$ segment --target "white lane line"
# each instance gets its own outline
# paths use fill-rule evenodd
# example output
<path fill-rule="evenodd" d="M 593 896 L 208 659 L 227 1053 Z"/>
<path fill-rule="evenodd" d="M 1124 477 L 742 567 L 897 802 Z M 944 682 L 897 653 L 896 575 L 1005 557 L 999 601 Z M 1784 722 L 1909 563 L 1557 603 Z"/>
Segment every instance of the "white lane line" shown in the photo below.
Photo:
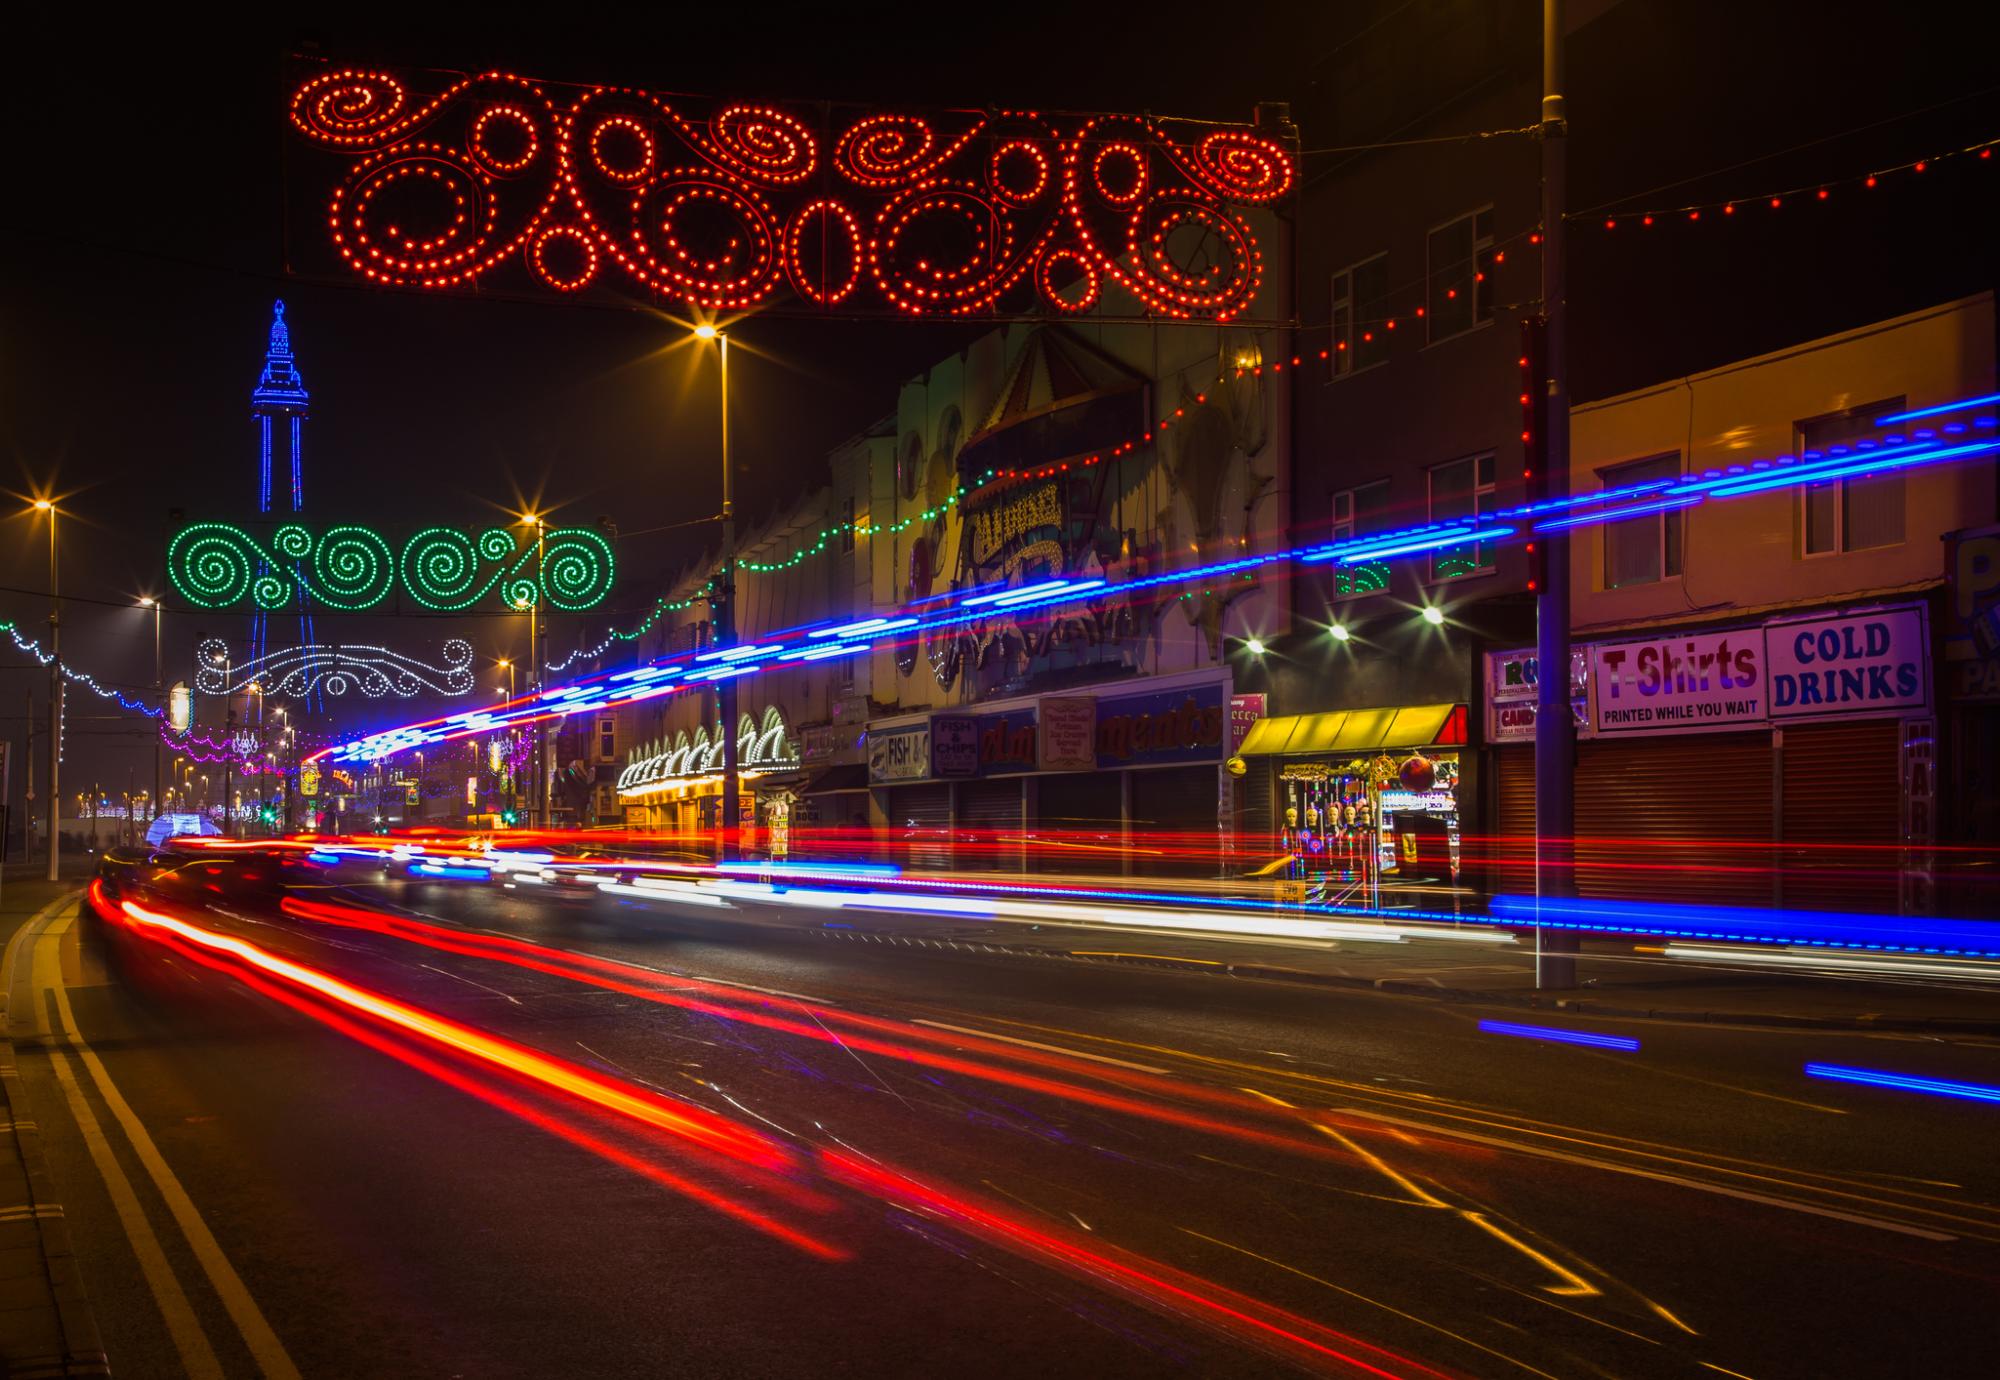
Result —
<path fill-rule="evenodd" d="M 520 999 L 496 988 L 480 983 L 456 973 L 428 964 L 417 964 L 423 969 L 460 982 L 504 999 L 515 1005 L 522 1005 Z"/>
<path fill-rule="evenodd" d="M 914 1019 L 911 1023 L 960 1034 L 1034 1049 L 1089 1061 L 1157 1075 L 1169 1075 L 1170 1071 L 1166 1069 L 1080 1051 L 1059 1046 L 925 1019 Z"/>
<path fill-rule="evenodd" d="M 271 1380 L 301 1380 L 301 1374 L 154 1141 L 110 1077 L 100 1058 L 82 1037 L 61 979 L 59 960 L 51 964 L 48 985 L 54 996 L 63 1032 L 165 1203 L 260 1370 Z M 65 917 L 43 938 L 60 940 L 72 917 Z"/>

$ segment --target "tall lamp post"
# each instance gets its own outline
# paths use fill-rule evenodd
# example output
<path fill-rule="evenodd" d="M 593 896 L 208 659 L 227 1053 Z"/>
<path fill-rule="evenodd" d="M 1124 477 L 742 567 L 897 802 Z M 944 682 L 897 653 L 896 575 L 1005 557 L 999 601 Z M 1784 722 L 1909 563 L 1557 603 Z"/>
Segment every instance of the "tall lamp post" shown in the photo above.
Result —
<path fill-rule="evenodd" d="M 148 596 L 139 601 L 141 606 L 152 611 L 155 648 L 155 675 L 154 688 L 157 707 L 164 711 L 161 647 L 161 600 Z M 153 792 L 150 798 L 151 815 L 156 818 L 161 810 L 163 751 L 163 740 L 156 731 Z"/>
<path fill-rule="evenodd" d="M 57 525 L 58 508 L 51 499 L 39 498 L 33 501 L 34 510 L 48 514 L 49 524 L 50 588 L 51 602 L 49 617 L 51 658 L 50 665 L 50 713 L 47 748 L 48 782 L 48 865 L 47 880 L 54 882 L 59 879 L 59 840 L 60 794 L 58 777 L 62 705 L 61 670 L 59 640 L 59 607 Z"/>
<path fill-rule="evenodd" d="M 541 687 L 543 660 L 539 631 L 539 601 L 542 584 L 546 523 L 542 514 L 530 513 L 524 516 L 524 521 L 534 526 L 536 546 L 536 589 L 528 604 L 530 619 L 530 646 L 529 689 L 531 696 Z M 551 777 L 548 758 L 549 725 L 534 724 L 534 750 L 531 757 L 537 779 L 531 799 L 539 812 L 540 828 L 551 828 Z"/>
<path fill-rule="evenodd" d="M 736 561 L 733 504 L 733 479 L 729 455 L 728 400 L 728 335 L 709 322 L 696 326 L 695 336 L 719 343 L 722 483 L 721 514 L 721 561 L 719 601 L 713 605 L 716 643 L 725 646 L 735 642 L 734 583 Z M 725 677 L 717 682 L 718 707 L 723 737 L 723 770 L 720 851 L 723 861 L 734 861 L 738 855 L 740 768 L 736 724 L 738 713 L 738 689 L 733 678 Z"/>

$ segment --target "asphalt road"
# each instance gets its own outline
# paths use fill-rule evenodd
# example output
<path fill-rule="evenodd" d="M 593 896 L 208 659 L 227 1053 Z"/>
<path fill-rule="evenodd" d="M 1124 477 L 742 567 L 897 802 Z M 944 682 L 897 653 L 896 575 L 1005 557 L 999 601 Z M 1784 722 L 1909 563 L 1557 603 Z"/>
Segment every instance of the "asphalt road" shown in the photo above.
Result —
<path fill-rule="evenodd" d="M 2000 1262 L 2000 1106 L 1805 1078 L 1808 1061 L 2000 1084 L 2000 1047 L 1979 1040 L 1557 1019 L 1191 973 L 845 942 L 757 925 L 749 913 L 555 898 L 486 884 L 384 880 L 359 867 L 282 898 L 265 863 L 224 861 L 179 873 L 146 905 L 415 1010 L 509 1043 L 496 1066 L 170 934 L 46 918 L 14 967 L 17 1054 L 117 1375 L 298 1373 L 314 1376 L 1252 1374 L 1791 1377 L 1992 1375 Z M 1549 1043 L 1482 1031 L 1482 1017 L 1638 1039 L 1636 1051 Z M 590 1081 L 554 1092 L 540 1058 Z"/>

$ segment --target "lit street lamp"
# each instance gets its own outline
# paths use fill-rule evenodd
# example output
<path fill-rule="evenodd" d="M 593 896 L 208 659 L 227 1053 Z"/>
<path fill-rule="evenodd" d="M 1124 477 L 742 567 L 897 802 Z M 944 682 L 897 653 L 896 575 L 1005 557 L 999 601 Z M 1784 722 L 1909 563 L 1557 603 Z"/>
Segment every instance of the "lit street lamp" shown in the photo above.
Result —
<path fill-rule="evenodd" d="M 59 577 L 57 534 L 58 509 L 52 499 L 38 498 L 33 501 L 33 509 L 49 516 L 50 599 L 50 714 L 48 736 L 48 881 L 55 882 L 59 877 L 59 835 L 60 795 L 58 779 L 62 707 L 61 670 L 59 636 Z"/>
<path fill-rule="evenodd" d="M 139 605 L 152 611 L 155 649 L 155 676 L 154 687 L 157 707 L 164 710 L 161 652 L 161 600 L 150 596 L 140 598 Z M 160 807 L 162 766 L 163 762 L 163 741 L 156 731 L 155 738 L 154 786 L 149 801 L 150 812 L 156 817 Z"/>
<path fill-rule="evenodd" d="M 721 518 L 721 562 L 719 600 L 711 602 L 717 645 L 727 645 L 735 641 L 734 584 L 736 559 L 732 477 L 729 450 L 728 409 L 728 335 L 711 323 L 703 322 L 694 328 L 696 338 L 716 341 L 719 347 L 722 481 Z M 723 774 L 721 812 L 720 854 L 724 861 L 737 858 L 740 775 L 736 722 L 738 710 L 738 688 L 731 677 L 717 682 L 717 702 L 723 737 Z"/>

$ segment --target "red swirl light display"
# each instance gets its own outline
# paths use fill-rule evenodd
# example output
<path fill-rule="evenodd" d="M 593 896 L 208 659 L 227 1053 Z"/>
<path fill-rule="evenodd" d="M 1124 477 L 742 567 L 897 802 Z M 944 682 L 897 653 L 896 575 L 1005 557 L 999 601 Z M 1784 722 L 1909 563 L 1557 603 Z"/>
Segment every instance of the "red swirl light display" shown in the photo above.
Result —
<path fill-rule="evenodd" d="M 706 310 L 748 309 L 789 290 L 805 308 L 929 316 L 1076 313 L 1116 288 L 1147 315 L 1222 321 L 1240 317 L 1257 298 L 1263 253 L 1241 209 L 1282 199 L 1295 184 L 1294 156 L 1281 142 L 1251 128 L 1208 130 L 1179 140 L 1170 125 L 1134 115 L 1054 116 L 1005 111 L 907 114 L 737 103 L 694 114 L 651 92 L 622 88 L 559 89 L 501 72 L 466 78 L 425 99 L 389 73 L 349 70 L 321 73 L 297 87 L 289 113 L 296 132 L 347 163 L 325 203 L 328 243 L 350 270 L 385 286 L 449 290 L 515 273 L 542 289 L 575 294 L 623 271 L 629 285 Z"/>

